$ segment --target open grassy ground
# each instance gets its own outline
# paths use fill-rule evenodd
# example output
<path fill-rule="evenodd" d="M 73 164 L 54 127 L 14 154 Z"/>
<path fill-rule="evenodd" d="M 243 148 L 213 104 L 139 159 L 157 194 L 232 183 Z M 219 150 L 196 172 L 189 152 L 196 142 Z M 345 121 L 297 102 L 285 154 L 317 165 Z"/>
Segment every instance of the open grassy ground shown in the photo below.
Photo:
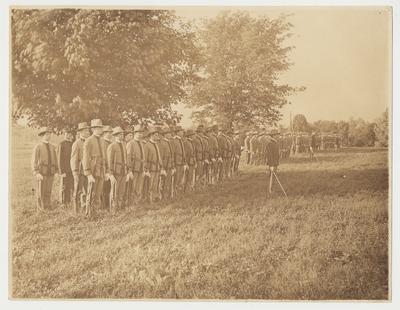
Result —
<path fill-rule="evenodd" d="M 265 198 L 266 176 L 263 167 L 243 167 L 240 176 L 208 190 L 194 193 L 168 205 L 157 204 L 134 212 L 123 211 L 113 217 L 103 212 L 97 220 L 88 221 L 56 207 L 46 215 L 36 215 L 32 190 L 33 182 L 30 170 L 30 157 L 36 136 L 19 128 L 13 130 L 12 142 L 11 197 L 11 254 L 12 280 L 10 293 L 11 297 L 52 298 L 133 298 L 279 299 L 388 299 L 388 186 L 387 149 L 345 149 L 340 152 L 319 154 L 319 161 L 311 163 L 306 157 L 298 157 L 287 160 L 280 166 L 279 177 L 289 196 L 289 202 L 276 189 L 276 196 L 270 199 Z"/>

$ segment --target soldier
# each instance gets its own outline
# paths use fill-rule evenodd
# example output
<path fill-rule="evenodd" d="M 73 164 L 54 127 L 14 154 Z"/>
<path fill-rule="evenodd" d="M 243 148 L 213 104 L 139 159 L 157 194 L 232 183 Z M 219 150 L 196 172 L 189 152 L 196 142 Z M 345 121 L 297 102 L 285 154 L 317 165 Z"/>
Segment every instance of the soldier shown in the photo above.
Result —
<path fill-rule="evenodd" d="M 78 123 L 78 139 L 73 143 L 72 148 L 70 164 L 74 180 L 73 201 L 73 207 L 76 214 L 78 214 L 79 211 L 85 204 L 87 188 L 87 179 L 84 174 L 83 163 L 82 165 L 83 153 L 83 146 L 86 138 L 90 136 L 89 126 L 86 122 Z"/>
<path fill-rule="evenodd" d="M 188 168 L 186 161 L 185 149 L 183 145 L 183 138 L 184 132 L 181 126 L 176 126 L 174 129 L 175 135 L 172 141 L 174 157 L 174 163 L 176 171 L 175 176 L 175 192 L 182 191 L 184 187 L 184 177 L 185 173 Z"/>
<path fill-rule="evenodd" d="M 208 143 L 209 149 L 210 171 L 210 182 L 213 186 L 215 184 L 217 179 L 218 173 L 218 161 L 219 155 L 218 142 L 217 137 L 214 131 L 216 127 L 212 126 L 211 126 L 207 128 L 207 134 L 209 145 Z"/>
<path fill-rule="evenodd" d="M 131 207 L 138 204 L 142 199 L 143 188 L 144 180 L 144 164 L 145 160 L 144 153 L 144 144 L 142 140 L 144 129 L 142 125 L 136 125 L 133 130 L 134 138 L 127 143 L 127 163 L 129 172 L 132 172 L 133 176 L 129 182 L 128 180 L 127 197 L 127 205 Z"/>
<path fill-rule="evenodd" d="M 101 200 L 101 196 L 103 192 L 103 186 L 105 177 L 108 171 L 106 156 L 106 147 L 104 139 L 101 136 L 103 132 L 103 125 L 101 119 L 93 119 L 91 122 L 91 127 L 93 134 L 85 140 L 83 151 L 83 163 L 84 173 L 88 180 L 88 188 L 86 200 L 86 217 L 91 218 L 96 211 L 100 209 Z"/>
<path fill-rule="evenodd" d="M 217 129 L 217 133 L 218 131 L 217 137 L 219 154 L 218 161 L 218 179 L 220 182 L 224 180 L 225 174 L 225 162 L 227 155 L 227 143 L 226 139 L 223 134 L 222 129 Z"/>
<path fill-rule="evenodd" d="M 196 161 L 195 177 L 195 181 L 197 185 L 203 178 L 204 160 L 204 146 L 203 139 L 198 132 L 199 128 L 197 128 L 192 137 L 192 142 L 194 149 L 194 153 Z M 200 129 L 201 131 L 201 126 Z M 204 187 L 204 182 L 203 185 Z"/>
<path fill-rule="evenodd" d="M 242 148 L 242 147 L 240 144 L 240 135 L 239 137 L 240 132 L 239 131 L 235 131 L 234 133 L 233 144 L 233 156 L 234 160 L 233 169 L 234 174 L 238 175 L 238 170 L 240 159 Z"/>
<path fill-rule="evenodd" d="M 199 180 L 203 180 L 203 186 L 206 186 L 210 181 L 210 170 L 211 166 L 210 153 L 209 139 L 208 138 L 205 134 L 203 125 L 199 125 L 197 129 L 197 134 L 201 142 L 202 146 L 203 154 L 202 153 L 203 162 L 203 166 L 196 174 L 198 173 L 200 175 Z"/>
<path fill-rule="evenodd" d="M 315 132 L 312 132 L 310 139 L 309 149 L 310 153 L 310 158 L 311 160 L 316 159 L 314 152 L 315 149 L 316 151 L 316 139 Z"/>
<path fill-rule="evenodd" d="M 168 126 L 164 126 L 166 127 L 161 128 L 162 137 L 159 142 L 159 147 L 163 165 L 164 170 L 165 168 L 166 175 L 160 177 L 160 190 L 162 199 L 167 199 L 174 198 L 174 193 L 173 180 L 175 172 L 175 165 L 174 160 L 173 146 L 171 140 L 172 139 L 171 130 Z"/>
<path fill-rule="evenodd" d="M 41 137 L 41 141 L 35 147 L 33 151 L 31 163 L 33 174 L 36 179 L 37 189 L 36 187 L 37 203 L 37 211 L 43 211 L 50 208 L 50 204 L 51 194 L 54 177 L 54 174 L 58 171 L 56 151 L 54 146 L 50 144 L 50 141 L 52 132 L 47 126 L 39 130 L 38 136 Z"/>
<path fill-rule="evenodd" d="M 161 195 L 159 185 L 159 179 L 160 175 L 165 176 L 166 174 L 165 170 L 164 170 L 161 156 L 160 151 L 158 144 L 159 138 L 159 133 L 157 127 L 151 127 L 147 135 L 148 137 L 148 141 L 145 146 L 145 162 L 144 169 L 146 174 L 149 179 L 149 190 L 148 201 L 151 203 L 161 199 Z"/>
<path fill-rule="evenodd" d="M 126 182 L 133 178 L 132 170 L 128 172 L 127 167 L 127 156 L 126 147 L 124 141 L 124 132 L 121 127 L 114 127 L 112 134 L 115 138 L 115 141 L 108 146 L 107 151 L 107 156 L 109 171 L 109 177 L 111 185 L 110 194 L 110 212 L 113 213 L 116 211 L 124 208 L 124 198 Z"/>
<path fill-rule="evenodd" d="M 103 187 L 102 202 L 102 207 L 107 210 L 110 210 L 110 197 L 111 183 L 109 179 L 108 175 L 106 175 L 104 181 Z M 112 139 L 113 135 L 112 134 L 113 130 L 112 130 L 111 126 L 104 126 L 103 134 L 102 136 L 104 140 L 106 151 L 108 148 L 108 146 L 112 144 Z"/>
<path fill-rule="evenodd" d="M 188 190 L 192 191 L 194 190 L 195 182 L 196 160 L 195 153 L 196 151 L 195 146 L 192 139 L 194 134 L 195 134 L 193 130 L 189 129 L 188 129 L 185 134 L 183 141 L 184 151 L 185 149 L 186 164 L 188 167 L 185 174 L 184 179 L 184 192 L 187 192 Z"/>
<path fill-rule="evenodd" d="M 231 137 L 232 131 L 230 128 L 226 128 L 224 133 L 223 136 L 225 137 L 226 143 L 226 153 L 224 161 L 224 171 L 225 176 L 229 178 L 232 176 L 233 162 L 233 140 Z"/>
<path fill-rule="evenodd" d="M 246 136 L 244 140 L 244 150 L 246 154 L 246 164 L 249 165 L 250 165 L 251 155 L 250 147 L 251 131 L 247 131 L 246 134 Z"/>
<path fill-rule="evenodd" d="M 71 168 L 70 163 L 73 139 L 73 131 L 66 129 L 64 131 L 64 140 L 59 143 L 57 150 L 57 161 L 59 172 L 60 177 L 61 175 L 60 186 L 60 201 L 62 207 L 70 206 L 71 202 L 73 187 L 73 177 Z"/>
<path fill-rule="evenodd" d="M 272 129 L 269 133 L 270 138 L 266 146 L 266 150 L 267 164 L 269 167 L 269 188 L 268 192 L 271 196 L 272 190 L 274 173 L 276 173 L 279 163 L 279 146 L 278 142 L 277 137 L 281 133 L 276 129 Z"/>

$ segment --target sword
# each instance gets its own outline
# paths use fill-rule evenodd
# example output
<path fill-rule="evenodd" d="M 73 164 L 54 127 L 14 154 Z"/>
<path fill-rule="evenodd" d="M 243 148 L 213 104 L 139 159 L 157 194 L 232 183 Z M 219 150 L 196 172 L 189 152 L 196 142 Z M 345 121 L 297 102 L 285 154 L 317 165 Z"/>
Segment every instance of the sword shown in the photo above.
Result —
<path fill-rule="evenodd" d="M 275 175 L 275 171 L 272 171 L 272 172 L 281 188 L 286 198 L 288 199 L 288 197 L 283 187 L 276 174 Z"/>

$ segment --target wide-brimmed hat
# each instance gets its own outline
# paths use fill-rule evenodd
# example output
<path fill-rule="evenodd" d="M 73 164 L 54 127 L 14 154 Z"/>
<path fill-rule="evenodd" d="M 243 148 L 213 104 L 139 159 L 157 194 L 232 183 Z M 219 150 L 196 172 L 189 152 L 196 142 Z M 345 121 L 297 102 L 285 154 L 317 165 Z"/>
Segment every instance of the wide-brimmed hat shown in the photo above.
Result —
<path fill-rule="evenodd" d="M 140 124 L 138 124 L 134 126 L 133 131 L 134 132 L 144 132 L 145 130 L 145 128 Z"/>
<path fill-rule="evenodd" d="M 38 133 L 38 136 L 41 136 L 45 134 L 46 133 L 52 133 L 53 131 L 48 127 L 44 127 L 40 128 L 40 129 Z"/>
<path fill-rule="evenodd" d="M 163 126 L 162 128 L 161 126 L 160 132 L 163 134 L 171 133 L 171 128 L 168 126 Z"/>
<path fill-rule="evenodd" d="M 280 134 L 279 130 L 274 128 L 275 129 L 271 129 L 268 133 L 270 135 L 279 135 Z"/>
<path fill-rule="evenodd" d="M 99 127 L 103 127 L 103 125 L 101 119 L 94 119 L 92 120 L 91 121 L 91 125 L 90 123 L 91 128 Z"/>
<path fill-rule="evenodd" d="M 183 131 L 183 128 L 182 127 L 178 125 L 179 126 L 175 126 L 174 131 L 175 132 Z"/>
<path fill-rule="evenodd" d="M 204 125 L 199 125 L 196 130 L 198 132 L 204 132 Z"/>
<path fill-rule="evenodd" d="M 148 129 L 145 135 L 146 136 L 150 136 L 154 134 L 159 132 L 158 128 L 154 126 L 149 128 Z"/>
<path fill-rule="evenodd" d="M 90 127 L 87 122 L 82 122 L 78 124 L 78 128 L 77 130 L 78 132 L 85 129 L 89 129 Z"/>
<path fill-rule="evenodd" d="M 104 126 L 103 128 L 103 132 L 113 132 L 113 131 L 112 127 L 107 125 L 108 126 Z"/>
<path fill-rule="evenodd" d="M 120 127 L 119 126 L 115 127 L 112 131 L 112 135 L 124 134 L 125 133 L 123 129 Z"/>
<path fill-rule="evenodd" d="M 185 136 L 187 137 L 191 136 L 195 134 L 194 130 L 190 129 L 189 129 L 185 132 Z"/>

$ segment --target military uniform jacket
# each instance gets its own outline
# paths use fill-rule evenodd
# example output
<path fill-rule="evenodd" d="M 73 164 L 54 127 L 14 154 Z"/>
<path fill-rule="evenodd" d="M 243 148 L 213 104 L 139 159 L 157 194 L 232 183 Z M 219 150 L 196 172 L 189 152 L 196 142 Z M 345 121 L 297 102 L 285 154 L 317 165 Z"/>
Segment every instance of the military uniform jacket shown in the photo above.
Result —
<path fill-rule="evenodd" d="M 279 145 L 277 140 L 273 138 L 270 138 L 269 142 L 267 144 L 266 149 L 267 161 L 267 165 L 272 166 L 278 166 L 279 164 Z"/>
<path fill-rule="evenodd" d="M 59 172 L 59 174 L 63 174 L 72 175 L 72 173 L 70 163 L 72 148 L 72 142 L 68 140 L 64 140 L 58 145 L 57 152 L 57 161 Z"/>
<path fill-rule="evenodd" d="M 193 139 L 192 140 L 194 148 L 195 155 L 196 161 L 198 161 L 199 162 L 204 160 L 204 146 L 202 138 L 198 135 L 195 135 Z"/>
<path fill-rule="evenodd" d="M 184 140 L 183 138 L 183 143 L 185 151 L 186 159 L 186 163 L 189 165 L 195 165 L 196 161 L 195 152 L 195 146 L 192 138 L 186 138 Z"/>
<path fill-rule="evenodd" d="M 93 135 L 86 139 L 83 148 L 83 161 L 84 175 L 88 176 L 92 175 L 95 177 L 104 177 L 108 170 L 108 164 L 106 158 L 107 155 L 106 144 L 103 138 Z"/>
<path fill-rule="evenodd" d="M 175 168 L 174 157 L 173 146 L 171 142 L 167 139 L 163 137 L 158 144 L 161 155 L 163 166 L 165 170 L 169 170 L 173 168 Z"/>
<path fill-rule="evenodd" d="M 203 159 L 205 160 L 209 160 L 212 158 L 210 158 L 209 141 L 208 137 L 204 135 L 200 135 L 200 138 L 202 142 L 203 146 Z"/>
<path fill-rule="evenodd" d="M 226 135 L 223 136 L 225 137 L 227 144 L 227 151 L 226 156 L 227 158 L 231 158 L 233 154 L 233 140 L 230 136 Z"/>
<path fill-rule="evenodd" d="M 145 153 L 145 159 L 144 168 L 148 170 L 150 172 L 156 172 L 160 171 L 163 167 L 163 164 L 159 147 L 157 143 L 153 141 L 148 141 L 145 145 L 144 149 Z"/>
<path fill-rule="evenodd" d="M 226 139 L 223 135 L 218 135 L 217 138 L 218 143 L 219 157 L 226 158 L 228 157 L 228 143 Z"/>
<path fill-rule="evenodd" d="M 209 137 L 208 142 L 209 140 L 209 151 L 210 159 L 215 159 L 219 157 L 219 153 L 218 142 L 216 135 L 212 134 L 210 134 Z"/>
<path fill-rule="evenodd" d="M 127 162 L 128 170 L 132 172 L 143 172 L 144 170 L 145 156 L 144 152 L 145 152 L 144 148 L 145 144 L 141 141 L 133 139 L 128 142 L 126 146 L 127 152 Z"/>
<path fill-rule="evenodd" d="M 171 142 L 173 147 L 174 158 L 173 162 L 174 161 L 175 166 L 181 166 L 186 164 L 186 158 L 185 149 L 183 143 L 183 139 L 179 137 L 175 137 Z"/>
<path fill-rule="evenodd" d="M 110 174 L 116 176 L 121 176 L 126 175 L 128 171 L 127 166 L 127 155 L 125 143 L 115 141 L 108 146 L 107 151 L 107 159 L 108 163 L 109 171 Z"/>
<path fill-rule="evenodd" d="M 76 176 L 80 174 L 84 174 L 83 166 L 82 161 L 83 157 L 83 153 L 84 139 L 79 138 L 79 139 L 75 141 L 72 145 L 71 157 L 70 161 L 70 165 L 72 172 L 73 175 Z"/>
<path fill-rule="evenodd" d="M 241 151 L 241 146 L 239 140 L 240 139 L 233 139 L 233 155 L 239 155 L 240 157 Z"/>
<path fill-rule="evenodd" d="M 51 143 L 39 142 L 35 147 L 33 151 L 31 162 L 32 169 L 34 176 L 38 173 L 49 176 L 54 175 L 58 169 L 56 151 L 54 145 L 50 144 Z"/>

